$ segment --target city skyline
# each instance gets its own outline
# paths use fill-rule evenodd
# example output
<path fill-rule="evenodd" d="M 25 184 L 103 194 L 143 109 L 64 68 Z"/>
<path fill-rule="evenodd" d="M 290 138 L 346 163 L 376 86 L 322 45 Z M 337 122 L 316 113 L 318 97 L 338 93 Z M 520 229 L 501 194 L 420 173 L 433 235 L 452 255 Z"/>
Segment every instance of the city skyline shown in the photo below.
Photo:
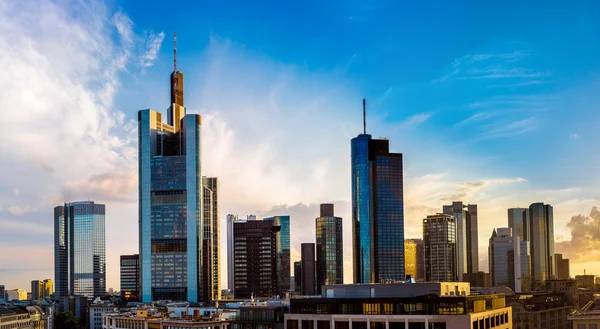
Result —
<path fill-rule="evenodd" d="M 600 275 L 600 255 L 592 253 L 587 264 L 574 249 L 599 246 L 599 238 L 585 240 L 572 248 L 565 241 L 572 237 L 566 227 L 573 215 L 584 215 L 571 225 L 574 235 L 586 229 L 585 218 L 599 201 L 595 170 L 600 162 L 593 150 L 593 124 L 599 115 L 589 107 L 597 101 L 596 58 L 600 49 L 589 42 L 599 30 L 593 14 L 555 7 L 565 17 L 587 25 L 588 31 L 578 31 L 578 24 L 559 24 L 561 32 L 549 23 L 539 24 L 543 35 L 518 32 L 530 26 L 525 15 L 535 9 L 527 5 L 512 13 L 510 5 L 495 13 L 500 17 L 510 17 L 511 25 L 500 33 L 495 19 L 475 29 L 487 33 L 460 33 L 474 28 L 488 8 L 468 8 L 461 28 L 442 18 L 433 28 L 459 34 L 466 39 L 451 46 L 456 39 L 405 33 L 428 25 L 409 18 L 388 28 L 374 23 L 394 13 L 428 13 L 426 8 L 383 4 L 368 9 L 355 4 L 326 7 L 302 13 L 315 20 L 315 30 L 330 25 L 353 34 L 350 42 L 342 35 L 335 50 L 321 51 L 331 37 L 314 31 L 300 32 L 291 27 L 279 29 L 258 10 L 242 6 L 243 19 L 220 8 L 194 5 L 186 16 L 178 9 L 155 4 L 142 13 L 130 3 L 84 4 L 77 9 L 50 2 L 9 2 L 1 8 L 0 43 L 9 50 L 0 66 L 6 96 L 0 100 L 5 131 L 12 141 L 1 146 L 3 177 L 0 187 L 0 262 L 0 275 L 8 289 L 29 287 L 31 279 L 53 278 L 51 207 L 72 200 L 93 200 L 106 205 L 107 287 L 118 288 L 119 255 L 137 253 L 137 110 L 157 106 L 165 117 L 169 96 L 166 76 L 172 68 L 171 32 L 178 31 L 181 67 L 186 71 L 186 104 L 195 104 L 189 112 L 203 115 L 205 144 L 203 174 L 221 179 L 221 232 L 226 232 L 224 214 L 254 214 L 262 218 L 282 214 L 291 215 L 291 262 L 299 259 L 300 242 L 314 241 L 312 224 L 321 203 L 333 203 L 343 220 L 345 250 L 351 250 L 351 236 L 349 139 L 362 131 L 361 98 L 367 97 L 367 127 L 374 137 L 385 136 L 391 141 L 391 151 L 405 154 L 405 238 L 421 238 L 421 220 L 452 201 L 478 204 L 480 269 L 487 269 L 487 241 L 493 228 L 506 227 L 506 210 L 540 201 L 554 206 L 554 230 L 559 240 L 554 251 L 570 259 L 571 273 L 592 272 Z M 344 282 L 352 282 L 351 253 L 345 252 Z M 171 9 L 182 16 L 176 25 L 159 18 Z M 297 45 L 284 43 L 279 31 L 295 36 Z M 545 22 L 556 22 L 556 13 L 538 12 Z M 277 14 L 293 22 L 286 8 L 276 7 Z M 461 148 L 460 157 L 447 150 Z M 225 238 L 221 235 L 221 249 L 225 251 Z M 228 276 L 224 265 L 220 281 Z"/>

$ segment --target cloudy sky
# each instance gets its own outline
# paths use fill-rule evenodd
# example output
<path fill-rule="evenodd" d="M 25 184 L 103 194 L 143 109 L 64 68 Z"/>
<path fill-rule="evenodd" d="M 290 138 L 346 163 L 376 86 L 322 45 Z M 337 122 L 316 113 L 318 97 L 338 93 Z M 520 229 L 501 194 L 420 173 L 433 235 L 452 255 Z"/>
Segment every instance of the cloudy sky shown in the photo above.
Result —
<path fill-rule="evenodd" d="M 600 3 L 572 1 L 556 6 L 545 2 L 473 2 L 448 5 L 383 1 L 303 2 L 291 5 L 273 1 L 255 7 L 252 2 L 143 2 L 133 2 L 0 1 L 0 129 L 3 133 L 0 154 L 0 284 L 29 289 L 31 279 L 53 278 L 53 208 L 67 201 L 90 200 L 106 204 L 108 286 L 119 289 L 118 255 L 137 252 L 137 110 L 149 108 L 165 112 L 169 101 L 169 75 L 172 71 L 172 32 L 178 33 L 178 67 L 184 72 L 187 111 L 203 115 L 203 174 L 220 177 L 222 233 L 226 214 L 292 215 L 292 259 L 298 259 L 300 242 L 314 242 L 314 223 L 319 203 L 335 202 L 337 215 L 344 217 L 346 282 L 351 280 L 349 140 L 362 131 L 362 97 L 368 98 L 367 130 L 375 137 L 389 137 L 392 151 L 405 154 L 406 237 L 421 237 L 421 219 L 453 200 L 479 204 L 480 264 L 487 269 L 487 242 L 493 228 L 507 226 L 506 209 L 541 201 L 554 205 L 557 251 L 571 258 L 572 276 L 584 271 L 600 274 L 600 212 L 591 208 L 600 204 L 598 138 L 600 91 Z"/>

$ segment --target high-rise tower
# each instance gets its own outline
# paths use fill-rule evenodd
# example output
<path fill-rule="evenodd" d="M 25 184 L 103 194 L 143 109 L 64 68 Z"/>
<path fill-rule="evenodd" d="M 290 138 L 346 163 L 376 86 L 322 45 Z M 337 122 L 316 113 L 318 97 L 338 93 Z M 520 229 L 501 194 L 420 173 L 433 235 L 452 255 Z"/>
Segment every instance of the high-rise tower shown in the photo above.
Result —
<path fill-rule="evenodd" d="M 478 213 L 476 204 L 468 205 L 464 205 L 462 201 L 455 201 L 450 205 L 443 205 L 443 214 L 452 215 L 455 219 L 456 227 L 457 265 L 458 279 L 462 280 L 464 273 L 477 273 L 479 269 L 478 244 Z"/>
<path fill-rule="evenodd" d="M 343 284 L 343 257 L 342 218 L 334 216 L 334 204 L 320 204 L 320 217 L 316 218 L 316 259 L 317 263 L 316 270 L 316 280 L 317 278 L 316 289 L 317 293 L 321 293 L 321 287 L 326 284 Z"/>
<path fill-rule="evenodd" d="M 389 152 L 389 141 L 385 139 L 372 139 L 371 135 L 366 134 L 366 128 L 364 132 L 351 140 L 351 164 L 353 243 L 353 274 L 355 283 L 376 283 L 391 280 L 404 280 L 404 216 L 402 154 Z"/>
<path fill-rule="evenodd" d="M 438 214 L 429 216 L 423 219 L 423 239 L 425 251 L 425 281 L 441 282 L 448 281 L 458 281 L 456 253 L 456 224 L 455 219 L 452 215 L 444 214 Z"/>
<path fill-rule="evenodd" d="M 174 71 L 171 75 L 171 104 L 168 111 L 167 123 L 163 122 L 161 113 L 150 109 L 139 111 L 138 116 L 139 151 L 138 155 L 139 167 L 139 228 L 141 299 L 145 302 L 168 299 L 172 300 L 198 302 L 202 295 L 202 280 L 203 196 L 203 189 L 201 175 L 201 116 L 196 114 L 186 114 L 183 99 L 183 73 L 177 69 L 175 60 Z"/>
<path fill-rule="evenodd" d="M 545 281 L 555 276 L 554 267 L 554 241 L 553 218 L 553 206 L 541 203 L 532 203 L 529 208 L 525 227 L 529 230 L 528 234 L 528 239 L 530 248 L 531 264 L 531 279 L 532 289 L 537 289 L 543 287 Z"/>
<path fill-rule="evenodd" d="M 106 292 L 106 260 L 105 237 L 105 204 L 96 204 L 92 201 L 70 202 L 54 208 L 54 226 L 55 278 L 56 286 L 55 291 L 56 297 L 65 297 L 71 295 L 82 295 L 88 297 L 104 296 Z"/>

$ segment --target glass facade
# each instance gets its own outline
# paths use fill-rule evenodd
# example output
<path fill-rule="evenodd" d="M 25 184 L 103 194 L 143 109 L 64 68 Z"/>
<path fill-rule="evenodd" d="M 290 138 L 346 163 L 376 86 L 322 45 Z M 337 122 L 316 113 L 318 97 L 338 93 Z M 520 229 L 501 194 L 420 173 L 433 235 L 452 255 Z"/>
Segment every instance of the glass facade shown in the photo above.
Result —
<path fill-rule="evenodd" d="M 106 293 L 106 265 L 105 242 L 105 206 L 91 201 L 69 203 L 55 208 L 55 280 L 57 284 L 56 293 L 58 297 L 73 295 L 82 295 L 87 297 L 102 296 Z"/>
<path fill-rule="evenodd" d="M 382 139 L 372 139 L 370 135 L 362 134 L 351 140 L 352 201 L 353 231 L 353 257 L 354 283 L 384 282 L 390 280 L 404 280 L 404 223 L 402 153 L 389 153 L 389 141 Z"/>
<path fill-rule="evenodd" d="M 151 110 L 143 110 L 138 113 L 139 154 L 139 224 L 141 299 L 145 302 L 160 300 L 169 300 L 198 302 L 202 295 L 202 246 L 204 226 L 203 221 L 203 190 L 201 174 L 201 116 L 193 114 L 185 114 L 182 99 L 177 98 L 181 103 L 173 103 L 169 110 L 170 124 L 163 123 L 161 113 Z M 177 71 L 180 82 L 182 88 L 183 76 Z M 177 94 L 183 95 L 182 89 Z"/>
<path fill-rule="evenodd" d="M 466 220 L 467 215 L 462 202 L 453 202 L 452 205 L 443 206 L 443 213 L 454 216 L 456 228 L 456 236 L 457 274 L 459 279 L 462 279 L 464 273 L 468 273 L 467 268 L 467 236 L 468 238 Z"/>
<path fill-rule="evenodd" d="M 134 302 L 139 301 L 139 255 L 120 255 L 120 289 L 121 297 L 126 301 L 130 301 Z"/>
<path fill-rule="evenodd" d="M 273 221 L 273 226 L 278 226 L 280 229 L 276 235 L 277 270 L 278 276 L 278 280 L 277 295 L 284 296 L 290 289 L 291 261 L 290 258 L 290 216 L 276 216 L 263 219 Z"/>
<path fill-rule="evenodd" d="M 430 216 L 423 220 L 423 230 L 425 253 L 425 281 L 430 282 L 458 282 L 456 254 L 456 224 L 453 216 L 445 214 L 439 214 Z"/>
<path fill-rule="evenodd" d="M 554 277 L 554 241 L 553 218 L 553 210 L 552 206 L 541 203 L 535 203 L 530 205 L 528 215 L 526 227 L 530 230 L 528 235 L 530 246 L 532 289 L 543 287 L 545 281 Z"/>
<path fill-rule="evenodd" d="M 321 211 L 321 217 L 316 218 L 316 248 L 317 266 L 316 271 L 317 281 L 316 290 L 320 294 L 322 285 L 329 284 L 343 284 L 343 255 L 342 218 L 333 216 L 333 209 L 331 209 L 331 214 L 326 214 Z"/>
<path fill-rule="evenodd" d="M 210 264 L 205 263 L 205 267 L 209 267 L 209 278 L 212 282 L 211 299 L 221 299 L 220 260 L 221 250 L 219 240 L 220 242 L 220 224 L 219 201 L 219 180 L 215 177 L 204 177 L 202 178 L 204 189 L 210 191 L 211 197 L 208 204 L 204 206 L 205 211 L 205 215 L 209 215 L 208 220 L 204 219 L 205 229 L 204 238 L 206 239 L 210 238 L 210 247 L 211 257 L 206 257 L 206 259 L 212 263 Z M 205 231 L 208 230 L 208 235 Z M 207 200 L 205 196 L 205 202 Z"/>

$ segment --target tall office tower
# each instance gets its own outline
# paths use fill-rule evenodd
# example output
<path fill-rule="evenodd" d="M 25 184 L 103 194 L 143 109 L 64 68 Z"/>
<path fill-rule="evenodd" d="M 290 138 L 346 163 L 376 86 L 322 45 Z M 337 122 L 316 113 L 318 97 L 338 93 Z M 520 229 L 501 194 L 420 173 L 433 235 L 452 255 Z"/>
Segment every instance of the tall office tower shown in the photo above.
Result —
<path fill-rule="evenodd" d="M 140 301 L 140 265 L 138 253 L 133 255 L 120 255 L 120 292 L 123 299 L 128 302 L 136 302 Z"/>
<path fill-rule="evenodd" d="M 49 297 L 53 294 L 54 291 L 53 282 L 51 279 L 45 279 L 43 282 L 44 298 Z"/>
<path fill-rule="evenodd" d="M 562 254 L 555 254 L 555 268 L 556 278 L 560 280 L 566 280 L 570 279 L 570 264 L 569 259 L 564 259 Z"/>
<path fill-rule="evenodd" d="M 213 245 L 212 226 L 213 209 L 212 205 L 213 201 L 213 193 L 207 186 L 203 186 L 203 207 L 204 211 L 203 216 L 203 228 L 202 251 L 202 274 L 201 278 L 202 286 L 202 297 L 200 298 L 200 302 L 205 303 L 210 303 L 213 299 L 213 282 L 212 278 L 213 266 L 213 254 L 212 249 Z"/>
<path fill-rule="evenodd" d="M 311 296 L 316 294 L 315 265 L 315 243 L 301 243 L 301 263 L 302 281 L 301 294 L 307 296 Z"/>
<path fill-rule="evenodd" d="M 417 280 L 417 245 L 415 241 L 411 239 L 405 239 L 404 245 L 405 261 L 404 259 L 405 273 L 406 278 L 409 276 L 413 279 Z"/>
<path fill-rule="evenodd" d="M 281 227 L 275 224 L 274 220 L 255 220 L 255 217 L 245 220 L 237 220 L 233 222 L 233 259 L 234 285 L 233 290 L 235 299 L 247 299 L 252 296 L 257 297 L 272 297 L 278 294 L 279 277 L 277 270 L 278 257 L 277 248 L 278 245 L 277 240 Z"/>
<path fill-rule="evenodd" d="M 479 260 L 478 255 L 478 220 L 477 205 L 463 205 L 462 201 L 455 201 L 450 205 L 443 206 L 443 213 L 454 216 L 456 224 L 457 258 L 457 266 L 459 279 L 462 279 L 464 273 L 477 273 L 479 269 L 478 264 Z"/>
<path fill-rule="evenodd" d="M 211 210 L 210 215 L 210 226 L 209 226 L 211 238 L 212 263 L 210 266 L 210 280 L 212 280 L 212 300 L 216 300 L 221 299 L 221 268 L 220 261 L 221 257 L 220 238 L 220 223 L 219 200 L 219 180 L 215 177 L 202 177 L 204 188 L 208 188 L 211 192 L 211 199 L 210 206 Z"/>
<path fill-rule="evenodd" d="M 5 301 L 5 287 L 4 285 L 0 285 L 0 300 Z"/>
<path fill-rule="evenodd" d="M 70 202 L 54 208 L 54 242 L 55 264 L 56 297 L 65 297 L 71 295 L 80 295 L 88 297 L 102 296 L 106 294 L 105 210 L 105 204 L 96 204 L 92 201 Z"/>
<path fill-rule="evenodd" d="M 354 283 L 377 283 L 391 280 L 395 281 L 404 279 L 404 215 L 402 153 L 389 153 L 389 141 L 385 139 L 372 139 L 371 135 L 363 133 L 351 140 L 351 161 L 353 244 L 353 269 Z"/>
<path fill-rule="evenodd" d="M 171 83 L 171 104 L 168 110 L 167 123 L 162 122 L 162 113 L 150 109 L 138 111 L 139 155 L 139 235 L 141 295 L 143 302 L 166 300 L 198 302 L 202 295 L 202 280 L 203 266 L 202 262 L 203 216 L 203 190 L 201 176 L 201 116 L 196 114 L 186 114 L 183 93 L 184 87 L 183 74 L 175 67 L 170 79 Z"/>
<path fill-rule="evenodd" d="M 423 239 L 410 239 L 415 242 L 416 246 L 416 275 L 415 279 L 422 281 L 424 281 L 425 277 L 425 249 Z"/>
<path fill-rule="evenodd" d="M 301 269 L 301 262 L 299 261 L 295 262 L 294 263 L 294 275 L 295 287 L 294 291 L 297 293 L 301 293 L 302 280 Z"/>
<path fill-rule="evenodd" d="M 275 217 L 264 218 L 265 221 L 273 221 L 273 226 L 277 226 L 280 228 L 276 235 L 277 269 L 278 276 L 277 285 L 277 295 L 284 296 L 290 289 L 291 262 L 290 255 L 290 216 L 273 216 Z"/>
<path fill-rule="evenodd" d="M 233 230 L 234 226 L 234 222 L 238 220 L 237 215 L 229 214 L 226 216 L 227 238 L 227 278 L 228 288 L 233 295 L 234 291 L 234 240 L 233 236 L 234 232 Z"/>
<path fill-rule="evenodd" d="M 554 277 L 554 241 L 553 218 L 553 210 L 552 206 L 541 203 L 534 203 L 530 205 L 527 220 L 529 230 L 528 235 L 530 245 L 531 265 L 531 279 L 532 289 L 536 290 L 544 287 L 545 281 Z"/>
<path fill-rule="evenodd" d="M 510 228 L 499 228 L 494 230 L 489 240 L 488 254 L 489 260 L 490 281 L 492 286 L 508 286 L 516 292 L 520 292 L 528 290 L 529 257 L 528 252 L 528 242 L 521 240 L 519 236 L 513 236 Z"/>
<path fill-rule="evenodd" d="M 334 204 L 320 204 L 320 217 L 316 218 L 316 241 L 317 263 L 317 293 L 321 293 L 321 286 L 327 284 L 343 284 L 343 241 L 342 218 L 334 216 Z"/>
<path fill-rule="evenodd" d="M 423 221 L 423 238 L 425 250 L 425 280 L 428 282 L 453 282 L 458 281 L 457 264 L 456 227 L 455 218 L 451 215 L 441 214 L 427 216 Z"/>
<path fill-rule="evenodd" d="M 508 208 L 508 226 L 512 231 L 512 235 L 520 237 L 521 240 L 525 241 L 529 241 L 528 236 L 529 229 L 528 224 L 527 216 L 528 216 L 528 208 Z"/>
<path fill-rule="evenodd" d="M 31 283 L 31 300 L 35 301 L 40 300 L 44 298 L 44 285 L 43 281 L 39 280 L 32 280 Z"/>

